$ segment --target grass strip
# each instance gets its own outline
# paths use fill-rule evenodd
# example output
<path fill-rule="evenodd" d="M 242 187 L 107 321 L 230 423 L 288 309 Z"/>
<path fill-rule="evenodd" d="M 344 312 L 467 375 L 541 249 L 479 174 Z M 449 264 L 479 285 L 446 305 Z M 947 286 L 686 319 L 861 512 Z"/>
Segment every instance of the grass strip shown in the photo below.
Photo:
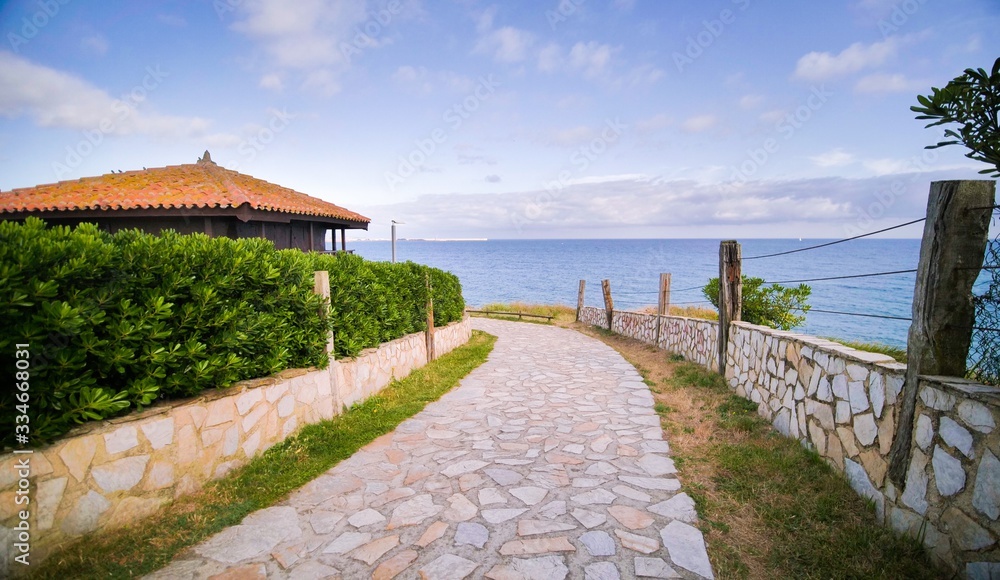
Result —
<path fill-rule="evenodd" d="M 864 342 L 847 340 L 836 338 L 828 338 L 828 339 L 857 350 L 875 353 L 884 354 L 893 358 L 898 362 L 907 363 L 907 350 L 904 348 L 900 348 L 876 342 Z"/>
<path fill-rule="evenodd" d="M 458 384 L 460 380 L 485 361 L 492 350 L 496 337 L 474 330 L 470 342 L 413 372 L 406 378 L 393 382 L 380 392 L 333 419 L 306 426 L 297 434 L 276 445 L 226 477 L 208 484 L 198 493 L 180 498 L 155 515 L 136 525 L 83 538 L 50 557 L 31 572 L 32 578 L 129 578 L 154 571 L 164 566 L 182 550 L 198 543 L 229 526 L 237 524 L 250 513 L 273 505 L 378 437 L 387 433 Z"/>
<path fill-rule="evenodd" d="M 948 575 L 932 564 L 923 548 L 913 539 L 899 536 L 876 521 L 873 505 L 854 493 L 844 477 L 814 452 L 803 448 L 797 441 L 781 436 L 757 412 L 757 405 L 733 393 L 720 375 L 631 339 L 576 324 L 577 329 L 603 340 L 636 366 L 651 390 L 685 491 L 695 502 L 716 578 L 766 579 L 777 578 L 936 578 Z"/>

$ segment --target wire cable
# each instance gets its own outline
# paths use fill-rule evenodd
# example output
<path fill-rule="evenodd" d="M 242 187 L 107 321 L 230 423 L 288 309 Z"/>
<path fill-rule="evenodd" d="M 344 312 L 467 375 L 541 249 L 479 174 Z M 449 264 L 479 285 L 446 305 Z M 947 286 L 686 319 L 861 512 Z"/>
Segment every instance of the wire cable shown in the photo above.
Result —
<path fill-rule="evenodd" d="M 892 316 L 858 313 L 835 311 L 810 308 L 806 313 L 813 312 L 840 315 L 873 318 L 906 321 L 912 321 L 912 318 L 907 318 Z M 795 310 L 801 310 L 800 308 Z"/>
<path fill-rule="evenodd" d="M 780 256 L 800 252 L 821 248 L 854 240 L 893 230 L 921 222 L 926 220 L 926 217 L 891 227 L 860 235 L 813 246 L 788 251 L 756 256 L 742 258 L 742 261 Z"/>
<path fill-rule="evenodd" d="M 767 284 L 780 284 L 799 283 L 819 281 L 839 280 L 848 279 L 872 277 L 881 276 L 913 273 L 917 272 L 917 269 L 909 269 L 907 270 L 903 270 L 887 272 L 839 276 L 797 280 L 789 280 L 770 282 L 764 282 Z"/>

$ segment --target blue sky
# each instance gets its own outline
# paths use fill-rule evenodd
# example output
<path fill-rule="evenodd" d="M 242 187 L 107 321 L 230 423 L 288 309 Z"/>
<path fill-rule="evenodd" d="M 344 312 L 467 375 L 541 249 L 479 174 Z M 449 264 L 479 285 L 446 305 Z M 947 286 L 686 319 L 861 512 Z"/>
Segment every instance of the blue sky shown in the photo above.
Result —
<path fill-rule="evenodd" d="M 930 180 L 977 177 L 978 166 L 957 147 L 925 151 L 941 135 L 913 118 L 915 95 L 944 84 L 969 66 L 988 67 L 1000 54 L 1000 6 L 993 0 L 850 0 L 819 2 L 596 0 L 481 2 L 474 0 L 228 0 L 133 2 L 30 0 L 3 3 L 0 19 L 0 190 L 124 170 L 194 162 L 206 148 L 218 164 L 337 203 L 373 218 L 371 231 L 354 237 L 387 237 L 389 219 L 403 220 L 402 237 L 842 237 L 922 216 Z M 919 237 L 919 227 L 896 233 Z"/>

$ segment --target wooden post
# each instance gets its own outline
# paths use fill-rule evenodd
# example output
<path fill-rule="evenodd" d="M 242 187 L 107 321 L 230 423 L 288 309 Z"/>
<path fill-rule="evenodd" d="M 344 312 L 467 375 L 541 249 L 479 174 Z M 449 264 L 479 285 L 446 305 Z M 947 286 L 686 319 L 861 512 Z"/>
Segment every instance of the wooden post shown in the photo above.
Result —
<path fill-rule="evenodd" d="M 611 292 L 610 282 L 607 278 L 602 281 L 602 288 L 606 313 L 607 317 L 608 328 L 609 332 L 612 328 L 613 316 L 613 302 Z"/>
<path fill-rule="evenodd" d="M 341 230 L 341 247 L 342 251 L 346 252 L 347 251 L 346 244 L 346 228 L 342 229 Z"/>
<path fill-rule="evenodd" d="M 911 456 L 912 433 L 920 375 L 935 375 L 964 377 L 972 330 L 975 323 L 975 311 L 972 299 L 972 288 L 979 275 L 989 237 L 991 209 L 995 202 L 995 181 L 934 181 L 931 186 L 916 278 L 907 349 L 908 363 L 895 435 L 889 458 L 889 476 L 900 488 L 904 487 Z"/>
<path fill-rule="evenodd" d="M 427 294 L 427 303 L 426 307 L 427 317 L 427 329 L 425 333 L 426 341 L 427 360 L 429 362 L 435 359 L 434 338 L 434 317 L 433 310 L 432 287 L 429 272 L 425 272 L 425 279 Z"/>
<path fill-rule="evenodd" d="M 742 295 L 741 254 L 741 246 L 736 240 L 722 241 L 720 245 L 719 278 L 719 299 L 718 366 L 720 374 L 725 375 L 728 343 L 730 331 L 730 322 L 741 321 Z"/>
<path fill-rule="evenodd" d="M 329 314 L 329 304 L 331 295 L 328 271 L 314 271 L 314 292 L 325 299 L 325 307 Z M 334 338 L 333 333 L 331 330 L 328 334 L 326 350 L 332 362 L 334 359 Z"/>
<path fill-rule="evenodd" d="M 658 307 L 658 314 L 660 317 L 669 313 L 670 295 L 671 274 L 667 273 L 660 273 L 660 281 Z"/>
<path fill-rule="evenodd" d="M 667 273 L 660 273 L 660 284 L 658 296 L 658 303 L 656 323 L 655 344 L 658 347 L 661 337 L 661 317 L 669 313 L 670 295 L 671 274 Z"/>
<path fill-rule="evenodd" d="M 582 310 L 584 306 L 586 280 L 580 280 L 579 283 L 578 297 L 578 301 L 576 313 L 576 321 L 579 322 Z"/>

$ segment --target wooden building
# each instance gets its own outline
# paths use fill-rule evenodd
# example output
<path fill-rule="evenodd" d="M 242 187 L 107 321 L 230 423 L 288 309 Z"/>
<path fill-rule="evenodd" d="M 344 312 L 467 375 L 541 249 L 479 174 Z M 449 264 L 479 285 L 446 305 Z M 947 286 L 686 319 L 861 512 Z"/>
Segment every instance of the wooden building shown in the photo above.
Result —
<path fill-rule="evenodd" d="M 325 251 L 328 232 L 333 239 L 333 250 L 346 250 L 346 229 L 367 229 L 370 219 L 329 202 L 218 166 L 207 152 L 196 163 L 116 173 L 0 192 L 0 219 L 19 221 L 34 215 L 53 225 L 74 225 L 89 221 L 110 232 L 134 227 L 153 234 L 169 228 L 183 234 L 199 232 L 209 235 L 234 238 L 262 237 L 272 241 L 278 249 L 296 248 L 306 251 Z"/>

